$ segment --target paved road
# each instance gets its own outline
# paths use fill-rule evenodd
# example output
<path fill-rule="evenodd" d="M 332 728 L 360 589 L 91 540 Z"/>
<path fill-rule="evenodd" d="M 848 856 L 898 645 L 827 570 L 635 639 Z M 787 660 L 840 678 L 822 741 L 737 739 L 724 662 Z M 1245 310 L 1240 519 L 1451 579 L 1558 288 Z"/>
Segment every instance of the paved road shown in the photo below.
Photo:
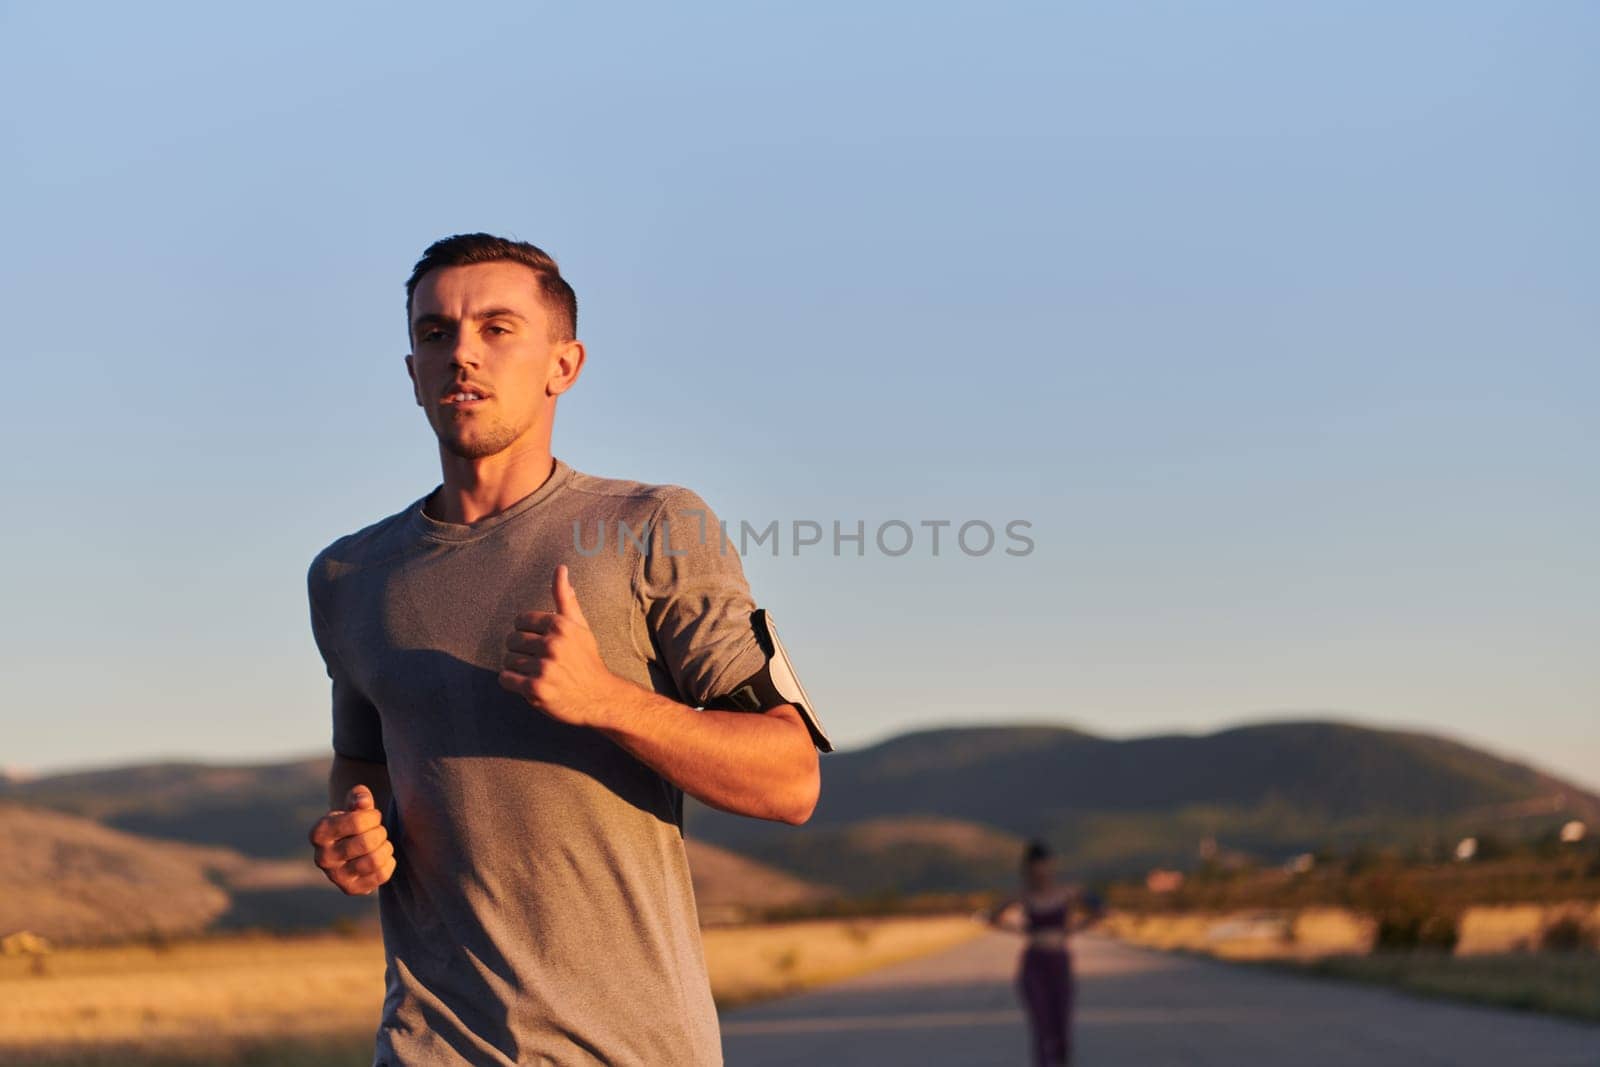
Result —
<path fill-rule="evenodd" d="M 1332 1067 L 1600 1067 L 1600 1026 L 1411 997 L 1375 987 L 1288 975 L 1132 948 L 1099 936 L 1085 935 L 1073 941 L 1078 990 L 1075 1067 L 1239 1067 L 1243 1065 Z M 730 1012 L 722 1021 L 728 1067 L 803 1067 L 1026 1065 L 1029 1061 L 1025 1026 L 1011 984 L 1019 941 L 1010 935 L 990 934 L 936 956 L 894 966 L 817 991 Z"/>

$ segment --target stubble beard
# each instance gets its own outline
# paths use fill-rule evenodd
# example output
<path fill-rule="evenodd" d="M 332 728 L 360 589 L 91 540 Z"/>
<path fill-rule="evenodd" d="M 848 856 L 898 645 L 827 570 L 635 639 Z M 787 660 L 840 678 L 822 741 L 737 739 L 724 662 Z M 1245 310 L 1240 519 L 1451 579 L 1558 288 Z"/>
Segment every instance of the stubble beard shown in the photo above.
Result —
<path fill-rule="evenodd" d="M 497 454 L 509 448 L 520 436 L 518 430 L 503 422 L 497 420 L 480 429 L 473 427 L 470 433 L 455 432 L 452 428 L 439 428 L 437 435 L 442 447 L 458 457 L 466 459 L 478 459 Z"/>

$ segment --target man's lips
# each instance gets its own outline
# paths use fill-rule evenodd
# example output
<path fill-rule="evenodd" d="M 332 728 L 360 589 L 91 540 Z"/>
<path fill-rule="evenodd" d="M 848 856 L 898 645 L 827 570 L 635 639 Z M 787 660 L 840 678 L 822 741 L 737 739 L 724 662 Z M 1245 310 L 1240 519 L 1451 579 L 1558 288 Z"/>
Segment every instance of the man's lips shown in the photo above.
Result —
<path fill-rule="evenodd" d="M 482 403 L 491 398 L 491 394 L 481 389 L 470 387 L 458 387 L 445 392 L 439 402 L 444 406 L 463 408 L 470 408 Z"/>

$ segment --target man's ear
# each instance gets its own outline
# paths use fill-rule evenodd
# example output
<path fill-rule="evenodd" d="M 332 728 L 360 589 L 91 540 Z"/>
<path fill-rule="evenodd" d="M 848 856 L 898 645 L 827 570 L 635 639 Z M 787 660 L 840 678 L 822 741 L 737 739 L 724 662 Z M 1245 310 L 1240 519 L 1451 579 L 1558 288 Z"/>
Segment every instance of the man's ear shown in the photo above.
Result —
<path fill-rule="evenodd" d="M 557 344 L 552 351 L 552 358 L 546 384 L 547 395 L 557 396 L 571 388 L 577 381 L 586 357 L 585 349 L 582 341 L 572 340 Z"/>
<path fill-rule="evenodd" d="M 417 381 L 413 363 L 413 354 L 407 353 L 404 358 L 406 368 L 413 387 L 413 396 L 418 406 L 425 406 L 420 394 L 420 389 Z"/>

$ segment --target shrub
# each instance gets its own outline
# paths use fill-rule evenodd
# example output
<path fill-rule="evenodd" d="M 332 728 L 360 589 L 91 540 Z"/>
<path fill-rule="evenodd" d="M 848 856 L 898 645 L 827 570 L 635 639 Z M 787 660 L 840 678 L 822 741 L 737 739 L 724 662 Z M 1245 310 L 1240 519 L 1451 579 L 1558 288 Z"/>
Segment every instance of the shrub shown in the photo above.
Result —
<path fill-rule="evenodd" d="M 1419 903 L 1414 906 L 1392 906 L 1376 914 L 1377 924 L 1375 948 L 1379 950 L 1410 950 L 1419 949 L 1448 952 L 1453 950 L 1459 938 L 1459 915 L 1452 909 Z"/>
<path fill-rule="evenodd" d="M 1600 933 L 1592 924 L 1588 923 L 1579 915 L 1569 913 L 1559 917 L 1544 927 L 1540 936 L 1540 948 L 1549 951 L 1576 951 L 1600 947 Z"/>

